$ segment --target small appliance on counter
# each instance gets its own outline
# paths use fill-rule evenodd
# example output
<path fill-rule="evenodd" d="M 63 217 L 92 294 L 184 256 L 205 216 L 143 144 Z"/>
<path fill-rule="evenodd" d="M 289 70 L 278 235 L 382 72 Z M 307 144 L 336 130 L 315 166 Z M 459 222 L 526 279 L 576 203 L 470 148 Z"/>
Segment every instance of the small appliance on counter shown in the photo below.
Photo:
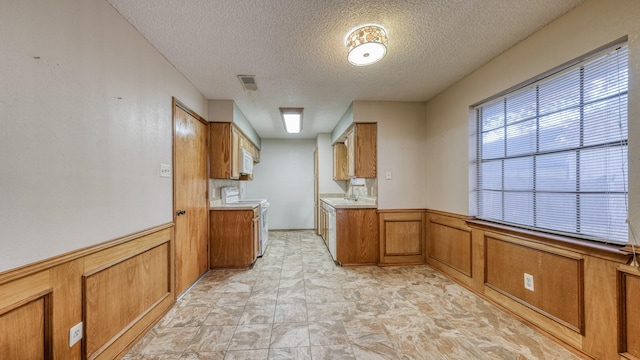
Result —
<path fill-rule="evenodd" d="M 258 256 L 263 256 L 268 246 L 268 212 L 269 204 L 267 199 L 240 199 L 240 191 L 239 187 L 230 187 L 221 187 L 221 198 L 223 204 L 235 204 L 240 203 L 255 204 L 259 204 L 259 224 L 260 230 L 259 237 L 260 247 Z"/>

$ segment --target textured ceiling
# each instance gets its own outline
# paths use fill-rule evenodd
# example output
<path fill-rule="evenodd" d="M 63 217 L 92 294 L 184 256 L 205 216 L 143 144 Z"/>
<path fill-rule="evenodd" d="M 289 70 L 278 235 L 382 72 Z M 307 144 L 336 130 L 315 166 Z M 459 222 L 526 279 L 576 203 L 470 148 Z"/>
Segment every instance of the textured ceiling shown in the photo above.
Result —
<path fill-rule="evenodd" d="M 313 138 L 318 132 L 330 132 L 353 100 L 425 101 L 577 5 L 584 0 L 192 0 L 186 1 L 164 0 L 107 0 L 150 42 L 208 99 L 233 99 L 262 138 Z M 343 39 L 351 29 L 374 22 L 385 27 L 388 34 L 388 53 L 380 62 L 366 67 L 354 67 L 348 63 Z M 303 133 L 297 135 L 285 134 L 278 107 L 304 107 Z M 236 75 L 255 75 L 259 90 L 253 92 L 243 89 Z"/>

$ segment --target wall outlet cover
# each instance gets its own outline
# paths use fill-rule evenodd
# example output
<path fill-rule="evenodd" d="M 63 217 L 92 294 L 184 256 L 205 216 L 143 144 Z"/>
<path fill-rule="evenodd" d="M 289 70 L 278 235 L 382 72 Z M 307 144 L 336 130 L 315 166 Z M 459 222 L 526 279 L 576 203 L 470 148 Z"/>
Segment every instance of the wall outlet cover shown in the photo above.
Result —
<path fill-rule="evenodd" d="M 69 347 L 71 347 L 81 340 L 83 335 L 83 324 L 84 323 L 80 322 L 69 329 Z"/>
<path fill-rule="evenodd" d="M 534 279 L 533 275 L 525 273 L 524 274 L 524 285 L 525 289 L 532 291 L 534 291 Z"/>

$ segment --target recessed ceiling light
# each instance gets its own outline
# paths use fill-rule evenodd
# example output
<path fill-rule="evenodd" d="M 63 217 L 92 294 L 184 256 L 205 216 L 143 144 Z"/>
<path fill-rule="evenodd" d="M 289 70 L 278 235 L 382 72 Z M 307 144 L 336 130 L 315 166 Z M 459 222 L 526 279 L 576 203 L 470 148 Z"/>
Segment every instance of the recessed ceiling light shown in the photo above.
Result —
<path fill-rule="evenodd" d="M 351 64 L 358 66 L 363 66 L 372 64 L 380 60 L 386 55 L 387 47 L 387 37 L 385 29 L 377 25 L 365 25 L 351 32 L 346 39 L 346 45 L 348 53 L 348 59 Z"/>
<path fill-rule="evenodd" d="M 283 119 L 284 126 L 287 133 L 300 133 L 302 128 L 302 116 L 303 108 L 280 108 L 281 115 Z"/>

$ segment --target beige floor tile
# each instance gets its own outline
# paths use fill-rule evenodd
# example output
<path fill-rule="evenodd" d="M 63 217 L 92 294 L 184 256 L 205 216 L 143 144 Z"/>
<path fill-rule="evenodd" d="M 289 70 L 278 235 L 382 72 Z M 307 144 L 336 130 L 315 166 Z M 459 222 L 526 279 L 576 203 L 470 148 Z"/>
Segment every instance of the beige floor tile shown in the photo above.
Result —
<path fill-rule="evenodd" d="M 272 324 L 251 324 L 249 325 L 238 325 L 234 334 L 229 343 L 228 350 L 244 350 L 267 349 L 269 348 L 271 336 L 271 332 Z"/>
<path fill-rule="evenodd" d="M 350 343 L 348 335 L 342 321 L 341 320 L 333 321 L 319 321 L 311 323 L 309 325 L 310 342 L 312 346 L 324 346 L 343 345 L 347 345 Z"/>
<path fill-rule="evenodd" d="M 187 351 L 198 352 L 217 352 L 226 350 L 233 335 L 236 329 L 236 326 L 201 326 L 198 331 L 187 348 Z"/>
<path fill-rule="evenodd" d="M 180 358 L 180 360 L 224 360 L 225 358 L 226 351 L 218 351 L 214 352 L 187 352 L 183 354 Z"/>
<path fill-rule="evenodd" d="M 275 316 L 274 321 L 275 323 L 292 322 L 307 322 L 307 316 L 308 312 L 306 303 L 281 303 L 276 305 L 275 310 Z"/>
<path fill-rule="evenodd" d="M 256 350 L 233 350 L 227 351 L 226 355 L 224 359 L 227 360 L 267 360 L 269 351 L 268 349 L 258 349 Z"/>
<path fill-rule="evenodd" d="M 274 324 L 272 329 L 270 347 L 273 348 L 284 348 L 305 346 L 309 346 L 309 327 L 307 322 L 303 322 L 301 323 L 278 323 Z"/>
<path fill-rule="evenodd" d="M 269 354 L 268 359 L 271 360 L 312 360 L 310 347 L 293 347 L 291 348 L 273 348 L 269 350 Z"/>
<path fill-rule="evenodd" d="M 335 345 L 331 346 L 311 346 L 312 360 L 333 360 L 335 359 L 346 360 L 356 359 L 356 358 L 352 350 L 351 345 Z"/>
<path fill-rule="evenodd" d="M 243 325 L 250 324 L 270 324 L 274 322 L 275 304 L 269 304 L 267 305 L 248 305 L 244 307 L 244 310 L 240 319 L 239 324 Z"/>

